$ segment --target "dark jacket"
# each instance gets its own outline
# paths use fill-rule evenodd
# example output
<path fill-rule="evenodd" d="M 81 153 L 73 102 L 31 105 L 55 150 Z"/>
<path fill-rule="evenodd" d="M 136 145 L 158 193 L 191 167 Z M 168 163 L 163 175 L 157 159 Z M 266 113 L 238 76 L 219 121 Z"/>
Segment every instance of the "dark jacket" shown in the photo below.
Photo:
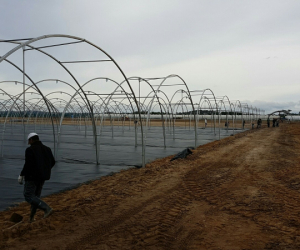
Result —
<path fill-rule="evenodd" d="M 43 145 L 41 141 L 37 141 L 33 143 L 32 142 L 31 146 L 26 149 L 25 154 L 25 163 L 20 175 L 25 176 L 25 180 L 30 181 L 38 181 L 49 180 L 51 175 L 51 170 L 52 168 L 55 164 L 55 160 L 53 156 L 52 152 L 50 148 L 44 145 Z"/>

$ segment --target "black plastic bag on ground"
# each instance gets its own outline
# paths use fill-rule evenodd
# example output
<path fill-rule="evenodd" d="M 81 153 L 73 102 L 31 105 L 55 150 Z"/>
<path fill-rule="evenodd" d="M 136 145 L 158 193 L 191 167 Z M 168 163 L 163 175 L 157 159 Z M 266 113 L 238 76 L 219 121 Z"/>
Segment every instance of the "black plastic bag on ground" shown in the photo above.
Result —
<path fill-rule="evenodd" d="M 180 158 L 182 159 L 187 157 L 187 155 L 192 154 L 192 153 L 191 149 L 195 149 L 193 148 L 187 148 L 185 149 L 173 157 L 170 161 L 172 161 Z"/>

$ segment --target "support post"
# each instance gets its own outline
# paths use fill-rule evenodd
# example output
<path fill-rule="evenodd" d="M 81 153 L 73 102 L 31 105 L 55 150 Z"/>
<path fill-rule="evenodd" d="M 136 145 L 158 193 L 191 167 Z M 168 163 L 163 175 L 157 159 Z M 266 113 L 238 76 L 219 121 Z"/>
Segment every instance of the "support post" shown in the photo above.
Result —
<path fill-rule="evenodd" d="M 24 140 L 26 143 L 26 137 L 25 132 L 26 134 L 25 127 L 24 119 L 25 117 L 25 48 L 23 45 L 23 118 L 22 116 L 23 132 Z"/>

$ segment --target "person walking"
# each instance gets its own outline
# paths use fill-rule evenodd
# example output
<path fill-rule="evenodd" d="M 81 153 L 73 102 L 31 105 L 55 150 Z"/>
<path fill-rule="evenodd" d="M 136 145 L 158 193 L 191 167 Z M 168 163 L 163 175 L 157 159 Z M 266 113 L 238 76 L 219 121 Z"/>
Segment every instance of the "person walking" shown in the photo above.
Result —
<path fill-rule="evenodd" d="M 44 211 L 44 218 L 46 218 L 53 213 L 53 209 L 46 203 L 40 198 L 42 190 L 45 180 L 49 180 L 51 175 L 51 168 L 55 165 L 55 161 L 54 157 L 50 148 L 42 144 L 37 133 L 30 133 L 27 138 L 29 146 L 25 152 L 25 163 L 21 172 L 18 178 L 18 182 L 22 185 L 25 180 L 24 189 L 24 196 L 26 201 L 31 204 L 30 222 L 33 222 L 37 209 L 40 209 Z"/>
<path fill-rule="evenodd" d="M 205 129 L 207 126 L 207 119 L 205 117 Z"/>
<path fill-rule="evenodd" d="M 270 119 L 268 117 L 267 122 L 267 126 L 270 127 Z"/>
<path fill-rule="evenodd" d="M 261 128 L 261 125 L 262 121 L 260 117 L 257 121 L 257 128 Z"/>

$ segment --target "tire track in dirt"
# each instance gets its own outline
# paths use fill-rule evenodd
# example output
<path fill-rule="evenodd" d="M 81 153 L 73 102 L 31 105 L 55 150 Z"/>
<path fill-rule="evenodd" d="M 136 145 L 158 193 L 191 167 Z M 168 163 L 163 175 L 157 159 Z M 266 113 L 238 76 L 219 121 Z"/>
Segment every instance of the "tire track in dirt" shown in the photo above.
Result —
<path fill-rule="evenodd" d="M 201 234 L 199 230 L 194 230 L 190 231 L 189 228 L 183 227 L 183 220 L 185 215 L 184 211 L 194 198 L 201 200 L 205 198 L 211 203 L 213 203 L 213 199 L 217 200 L 219 199 L 215 197 L 211 199 L 209 190 L 214 190 L 215 188 L 232 181 L 230 168 L 212 169 L 210 174 L 206 177 L 204 182 L 200 180 L 202 175 L 201 172 L 206 172 L 212 167 L 212 163 L 203 168 L 195 167 L 182 179 L 184 180 L 181 185 L 177 187 L 177 191 L 158 202 L 161 204 L 159 209 L 153 213 L 154 219 L 147 213 L 148 220 L 150 221 L 154 220 L 153 228 L 155 228 L 155 232 L 150 234 L 151 240 L 151 245 L 165 249 L 171 249 L 179 244 L 181 249 L 183 245 L 187 248 L 188 243 L 192 241 L 193 237 L 197 237 Z M 138 236 L 138 238 L 147 243 L 147 237 L 145 238 L 145 233 L 143 230 Z M 212 182 L 212 177 L 215 176 L 215 181 Z M 207 186 L 205 191 L 202 186 Z M 120 231 L 125 230 L 122 227 Z M 138 245 L 141 247 L 147 245 Z M 215 164 L 219 166 L 219 163 Z M 138 218 L 136 218 L 137 222 Z"/>
<path fill-rule="evenodd" d="M 179 191 L 177 193 L 175 199 L 174 197 L 170 203 L 169 199 L 163 200 L 165 210 L 158 213 L 157 217 L 161 218 L 160 221 L 161 228 L 157 231 L 157 235 L 164 236 L 161 241 L 156 242 L 155 246 L 159 246 L 165 249 L 187 249 L 188 246 L 192 248 L 197 246 L 189 245 L 194 238 L 198 238 L 201 234 L 201 230 L 194 230 L 190 231 L 189 228 L 184 228 L 185 233 L 183 234 L 181 229 L 183 224 L 182 220 L 184 215 L 179 212 L 183 210 L 194 200 L 205 200 L 210 204 L 214 204 L 218 203 L 220 194 L 221 196 L 223 192 L 218 192 L 214 193 L 217 189 L 224 185 L 233 181 L 234 177 L 231 170 L 232 164 L 228 168 L 226 161 L 226 156 L 230 158 L 230 154 L 224 153 L 224 167 L 220 167 L 220 162 L 209 163 L 204 167 L 194 167 L 183 177 L 183 181 Z M 185 200 L 189 202 L 183 203 L 181 202 Z M 241 146 L 233 146 L 237 148 Z"/>
<path fill-rule="evenodd" d="M 234 185 L 230 186 L 238 179 L 244 179 L 243 174 L 241 174 L 239 170 L 241 161 L 243 163 L 243 154 L 247 154 L 249 151 L 249 147 L 244 147 L 237 141 L 234 146 L 227 149 L 231 151 L 238 147 L 240 156 L 236 158 L 234 162 L 232 160 L 232 154 L 229 153 L 229 157 L 230 166 L 226 165 L 228 153 L 224 153 L 221 158 L 223 157 L 222 162 L 218 161 L 219 162 L 210 161 L 206 169 L 195 168 L 184 177 L 185 184 L 189 193 L 193 196 L 195 200 L 204 200 L 213 206 L 217 207 L 223 211 L 227 211 L 243 217 L 247 217 L 251 219 L 251 214 L 247 208 L 248 204 L 247 202 L 236 204 L 236 197 L 232 197 L 234 190 Z M 251 171 L 251 181 L 255 182 L 261 178 L 258 173 L 256 173 L 247 168 L 247 165 L 243 165 L 243 173 Z M 239 209 L 243 207 L 247 207 L 244 211 Z M 235 206 L 238 209 L 234 210 Z"/>
<path fill-rule="evenodd" d="M 164 249 L 169 249 L 176 248 L 177 244 L 187 247 L 192 238 L 200 231 L 191 230 L 183 226 L 183 222 L 182 220 L 186 212 L 186 208 L 191 202 L 190 191 L 182 181 L 181 183 L 163 194 L 155 197 L 147 201 L 141 205 L 124 213 L 106 225 L 93 230 L 83 238 L 76 240 L 74 244 L 70 245 L 67 249 L 71 249 L 75 247 L 80 248 L 87 245 L 92 248 L 94 245 L 97 246 L 104 243 L 112 247 L 116 247 L 105 240 L 106 236 L 112 230 L 115 237 L 121 239 L 125 230 L 131 235 L 126 234 L 127 237 L 136 245 L 137 249 L 141 249 L 153 246 Z M 145 217 L 147 218 L 147 222 L 139 228 L 135 225 L 140 221 L 145 221 Z M 137 228 L 136 231 L 127 229 L 128 228 Z M 194 170 L 192 170 L 190 175 L 193 175 Z M 133 220 L 129 219 L 134 216 Z"/>
<path fill-rule="evenodd" d="M 178 187 L 177 191 L 171 196 L 165 198 L 160 201 L 161 208 L 158 214 L 156 215 L 159 219 L 158 221 L 160 226 L 156 233 L 156 241 L 155 246 L 160 247 L 164 249 L 176 249 L 175 245 L 181 241 L 185 242 L 184 235 L 188 234 L 188 239 L 192 237 L 190 233 L 188 228 L 184 227 L 183 219 L 186 213 L 186 207 L 188 207 L 191 202 L 191 197 L 189 193 L 188 194 L 182 182 Z"/>
<path fill-rule="evenodd" d="M 91 231 L 78 239 L 75 239 L 71 244 L 66 247 L 66 250 L 79 249 L 83 249 L 85 245 L 89 244 L 93 244 L 93 242 L 97 240 L 100 235 L 102 237 L 101 238 L 109 233 L 112 229 L 117 227 L 121 224 L 128 220 L 132 217 L 137 215 L 143 211 L 146 210 L 147 207 L 163 197 L 167 194 L 172 194 L 177 191 L 178 187 L 176 186 L 166 191 L 166 193 L 161 194 L 155 196 L 141 203 L 140 205 L 130 209 L 124 212 L 115 218 L 111 221 L 105 224 L 96 226 L 95 226 L 89 230 Z"/>
<path fill-rule="evenodd" d="M 191 244 L 192 240 L 198 235 L 202 232 L 199 231 L 197 230 L 193 230 L 189 232 L 188 235 L 181 240 L 178 245 L 178 249 L 185 250 L 190 249 L 190 247 L 194 247 Z"/>
<path fill-rule="evenodd" d="M 252 167 L 251 175 L 252 182 L 259 183 L 260 187 L 256 197 L 253 197 L 251 201 L 238 203 L 225 209 L 237 215 L 239 215 L 248 218 L 255 222 L 261 229 L 263 231 L 267 230 L 276 234 L 280 233 L 290 239 L 286 240 L 287 244 L 284 246 L 292 247 L 290 243 L 299 233 L 300 223 L 297 222 L 300 212 L 297 199 L 295 197 L 299 196 L 299 192 L 292 192 L 285 187 L 279 172 L 285 172 L 287 167 L 294 167 L 290 164 L 286 164 L 285 156 L 287 155 L 287 150 L 289 151 L 288 155 L 293 155 L 293 146 L 291 141 L 286 142 L 284 136 L 285 132 L 283 129 L 280 135 L 273 139 L 274 143 L 269 143 L 267 146 L 273 151 L 274 157 L 270 157 L 268 162 L 266 162 L 267 166 L 259 165 L 255 168 Z M 273 246 L 275 243 L 271 241 L 268 244 Z M 254 161 L 259 163 L 259 158 Z M 287 220 L 287 215 L 288 214 L 290 219 Z M 263 151 L 258 148 L 258 152 Z M 265 183 L 267 179 L 269 183 Z M 296 205 L 288 205 L 288 203 Z M 264 139 L 267 140 L 268 136 Z M 262 158 L 263 156 L 258 157 Z"/>
<path fill-rule="evenodd" d="M 147 209 L 146 207 L 137 214 L 135 214 L 133 221 L 127 220 L 114 227 L 114 235 L 118 238 L 122 238 L 123 233 L 126 228 L 137 228 L 135 232 L 133 229 L 129 232 L 132 236 L 132 242 L 136 247 L 136 249 L 145 249 L 143 248 L 154 246 L 158 248 L 168 249 L 172 249 L 172 245 L 179 240 L 182 234 L 186 230 L 180 222 L 185 212 L 185 208 L 189 203 L 189 197 L 186 196 L 181 184 L 175 187 L 166 193 L 150 201 L 148 208 L 151 204 L 155 208 Z M 104 240 L 105 242 L 105 233 L 96 241 L 95 245 L 99 245 Z M 143 225 L 138 228 L 137 227 L 137 222 L 144 220 L 146 216 L 147 220 Z M 189 240 L 193 235 L 188 235 Z"/>
<path fill-rule="evenodd" d="M 291 173 L 298 174 L 298 166 L 292 162 L 291 163 L 287 161 L 287 157 L 297 158 L 295 152 L 296 144 L 295 136 L 288 131 L 291 127 L 283 127 L 278 135 L 277 139 L 273 140 L 273 147 L 270 147 L 272 155 L 276 156 L 270 159 L 270 166 L 267 171 L 271 173 L 274 179 L 271 185 L 266 185 L 262 186 L 262 193 L 264 194 L 265 202 L 265 210 L 261 211 L 261 206 L 257 206 L 257 211 L 262 213 L 255 215 L 253 219 L 262 227 L 275 231 L 280 232 L 285 235 L 295 235 L 299 234 L 300 225 L 298 221 L 300 210 L 298 205 L 299 203 L 297 198 L 299 195 L 299 191 L 294 189 L 288 184 L 293 176 Z"/>

